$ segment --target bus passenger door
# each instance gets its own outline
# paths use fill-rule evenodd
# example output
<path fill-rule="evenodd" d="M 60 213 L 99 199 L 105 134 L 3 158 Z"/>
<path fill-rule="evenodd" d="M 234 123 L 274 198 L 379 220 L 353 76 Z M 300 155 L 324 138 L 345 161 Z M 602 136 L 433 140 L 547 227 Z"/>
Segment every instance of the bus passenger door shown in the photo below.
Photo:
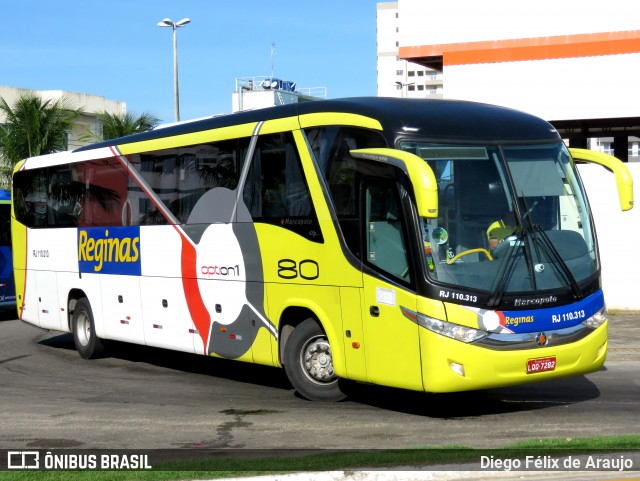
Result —
<path fill-rule="evenodd" d="M 365 181 L 363 190 L 364 198 L 364 264 L 370 268 L 365 271 L 364 279 L 363 314 L 365 346 L 368 377 L 372 383 L 417 390 L 423 390 L 421 368 L 418 324 L 403 313 L 409 311 L 415 314 L 417 301 L 416 293 L 412 291 L 414 271 L 410 264 L 407 235 L 398 189 L 393 179 Z"/>

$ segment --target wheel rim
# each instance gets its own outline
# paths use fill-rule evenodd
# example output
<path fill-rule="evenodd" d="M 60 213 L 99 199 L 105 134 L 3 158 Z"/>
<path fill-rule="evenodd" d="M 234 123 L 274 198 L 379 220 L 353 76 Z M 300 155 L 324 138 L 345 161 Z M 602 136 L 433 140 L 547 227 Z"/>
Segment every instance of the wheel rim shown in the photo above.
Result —
<path fill-rule="evenodd" d="M 301 364 L 306 377 L 314 383 L 326 385 L 337 380 L 333 367 L 331 349 L 327 339 L 321 336 L 318 336 L 311 339 L 306 343 L 301 351 Z"/>
<path fill-rule="evenodd" d="M 91 337 L 91 323 L 89 317 L 86 312 L 82 312 L 78 315 L 76 323 L 77 337 L 81 345 L 87 346 Z"/>

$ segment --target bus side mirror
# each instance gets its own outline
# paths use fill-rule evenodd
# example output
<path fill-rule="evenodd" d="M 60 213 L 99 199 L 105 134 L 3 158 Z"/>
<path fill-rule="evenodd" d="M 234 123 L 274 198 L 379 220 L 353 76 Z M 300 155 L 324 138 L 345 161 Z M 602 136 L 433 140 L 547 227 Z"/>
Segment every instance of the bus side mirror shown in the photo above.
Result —
<path fill-rule="evenodd" d="M 617 158 L 608 154 L 587 149 L 571 148 L 569 150 L 574 160 L 582 161 L 601 165 L 613 172 L 615 176 L 621 210 L 626 211 L 632 209 L 634 204 L 633 195 L 633 180 L 627 166 Z"/>
<path fill-rule="evenodd" d="M 405 172 L 408 176 L 413 186 L 416 199 L 416 206 L 419 216 L 427 218 L 438 218 L 438 188 L 436 179 L 432 169 L 425 160 L 409 152 L 395 149 L 385 148 L 371 148 L 369 149 L 359 149 L 350 151 L 350 155 L 357 159 L 363 159 L 387 163 L 396 166 Z"/>

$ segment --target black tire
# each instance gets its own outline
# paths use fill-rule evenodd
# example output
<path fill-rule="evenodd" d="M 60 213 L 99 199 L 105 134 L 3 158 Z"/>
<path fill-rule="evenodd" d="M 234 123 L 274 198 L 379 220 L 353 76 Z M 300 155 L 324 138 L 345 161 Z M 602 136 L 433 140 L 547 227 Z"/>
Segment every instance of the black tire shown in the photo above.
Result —
<path fill-rule="evenodd" d="M 96 335 L 94 321 L 91 308 L 88 299 L 82 297 L 76 303 L 72 319 L 72 327 L 74 342 L 79 355 L 84 359 L 90 359 L 98 357 L 103 353 L 104 347 L 101 341 Z"/>
<path fill-rule="evenodd" d="M 284 353 L 284 365 L 286 373 L 293 387 L 300 395 L 309 400 L 314 401 L 333 402 L 342 400 L 347 396 L 342 392 L 340 384 L 341 380 L 334 374 L 331 349 L 326 336 L 317 322 L 312 319 L 307 319 L 298 325 L 293 331 L 287 341 Z"/>

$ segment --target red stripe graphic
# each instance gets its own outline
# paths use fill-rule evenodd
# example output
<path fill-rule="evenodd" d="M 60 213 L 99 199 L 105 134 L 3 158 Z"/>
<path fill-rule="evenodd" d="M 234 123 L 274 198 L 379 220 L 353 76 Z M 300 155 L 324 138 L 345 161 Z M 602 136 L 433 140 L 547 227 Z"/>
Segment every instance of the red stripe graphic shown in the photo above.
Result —
<path fill-rule="evenodd" d="M 131 175 L 130 176 L 152 202 L 170 225 L 172 225 L 180 236 L 182 245 L 181 254 L 181 261 L 182 281 L 184 293 L 190 315 L 203 342 L 204 348 L 204 353 L 206 354 L 210 328 L 210 315 L 205 305 L 197 283 L 196 256 L 195 247 L 193 243 L 179 226 L 175 224 L 175 220 L 169 218 L 164 205 L 159 205 L 156 201 L 152 189 L 143 182 L 134 172 L 126 157 L 119 152 L 116 147 L 110 147 L 113 154 Z"/>
<path fill-rule="evenodd" d="M 195 248 L 189 239 L 185 236 L 181 234 L 182 245 L 181 258 L 182 278 L 184 293 L 190 313 L 192 319 L 202 340 L 206 350 L 210 327 L 210 315 L 205 305 L 197 283 L 196 255 Z"/>

